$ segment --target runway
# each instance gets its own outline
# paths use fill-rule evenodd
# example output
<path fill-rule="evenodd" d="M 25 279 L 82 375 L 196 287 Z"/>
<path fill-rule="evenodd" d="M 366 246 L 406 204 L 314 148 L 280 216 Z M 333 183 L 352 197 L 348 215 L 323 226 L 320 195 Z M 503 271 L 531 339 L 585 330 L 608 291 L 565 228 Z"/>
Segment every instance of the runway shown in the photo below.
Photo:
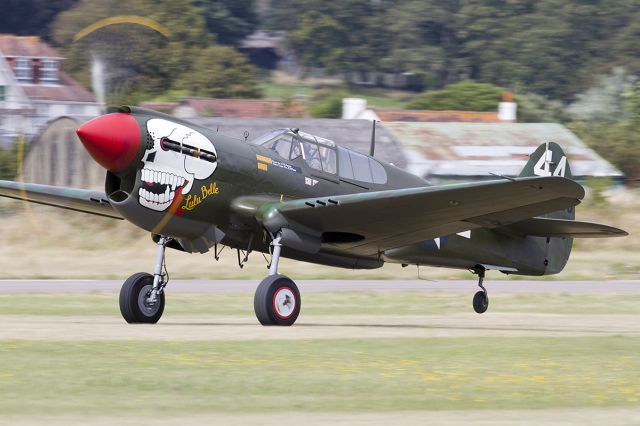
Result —
<path fill-rule="evenodd" d="M 410 291 L 468 293 L 475 290 L 477 284 L 476 280 L 442 281 L 412 280 L 302 280 L 296 282 L 302 293 L 346 291 L 350 292 L 369 291 Z M 540 281 L 526 280 L 492 281 L 488 279 L 484 284 L 492 294 L 580 293 L 623 293 L 636 294 L 640 293 L 640 280 L 594 281 Z M 107 280 L 0 280 L 0 293 L 40 293 L 51 294 L 105 292 L 118 292 L 123 281 Z M 169 283 L 166 292 L 171 293 L 245 292 L 254 292 L 258 284 L 258 280 L 174 280 Z"/>

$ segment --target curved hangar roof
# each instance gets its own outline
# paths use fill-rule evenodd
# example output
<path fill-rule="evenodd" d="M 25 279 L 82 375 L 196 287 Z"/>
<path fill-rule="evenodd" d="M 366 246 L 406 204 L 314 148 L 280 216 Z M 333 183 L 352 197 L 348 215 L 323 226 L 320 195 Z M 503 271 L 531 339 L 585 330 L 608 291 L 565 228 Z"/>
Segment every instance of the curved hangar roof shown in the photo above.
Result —
<path fill-rule="evenodd" d="M 553 141 L 561 145 L 568 154 L 573 175 L 577 177 L 587 176 L 621 178 L 624 174 L 583 143 L 579 138 L 564 126 L 553 123 L 473 123 L 385 122 L 381 125 L 405 148 L 409 171 L 421 176 L 451 176 L 469 177 L 488 176 L 492 173 L 514 176 L 519 174 L 531 154 L 541 143 Z"/>

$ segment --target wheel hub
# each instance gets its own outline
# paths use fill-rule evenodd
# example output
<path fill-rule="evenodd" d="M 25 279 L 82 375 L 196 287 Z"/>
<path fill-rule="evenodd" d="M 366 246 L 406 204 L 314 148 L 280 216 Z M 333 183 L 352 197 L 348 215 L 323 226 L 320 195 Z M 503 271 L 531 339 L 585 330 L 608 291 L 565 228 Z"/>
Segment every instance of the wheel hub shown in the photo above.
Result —
<path fill-rule="evenodd" d="M 157 301 L 157 296 L 155 301 L 151 299 L 153 286 L 149 284 L 143 287 L 140 292 L 138 296 L 138 305 L 141 311 L 145 313 L 145 315 L 150 316 L 154 316 L 158 311 L 161 305 Z"/>
<path fill-rule="evenodd" d="M 286 319 L 290 317 L 293 313 L 295 309 L 296 305 L 296 301 L 295 296 L 293 292 L 290 288 L 286 287 L 281 287 L 274 293 L 273 302 L 274 311 L 278 317 L 282 319 Z"/>

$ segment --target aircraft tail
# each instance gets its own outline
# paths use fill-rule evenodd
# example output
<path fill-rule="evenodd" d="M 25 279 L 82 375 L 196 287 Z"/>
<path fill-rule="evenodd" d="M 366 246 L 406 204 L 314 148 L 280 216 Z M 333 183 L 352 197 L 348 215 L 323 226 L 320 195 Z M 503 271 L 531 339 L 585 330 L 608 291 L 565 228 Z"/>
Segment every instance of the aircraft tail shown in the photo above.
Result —
<path fill-rule="evenodd" d="M 572 175 L 570 165 L 566 155 L 560 145 L 554 142 L 548 142 L 541 145 L 531 154 L 529 160 L 518 177 L 545 176 L 559 176 L 572 179 Z M 571 252 L 573 238 L 567 237 L 552 237 L 550 232 L 543 243 L 546 251 L 545 262 L 545 275 L 558 273 L 563 269 L 567 262 Z M 547 218 L 569 220 L 575 220 L 575 206 L 562 210 L 546 214 L 541 216 Z M 528 237 L 531 238 L 546 238 L 544 237 Z"/>
<path fill-rule="evenodd" d="M 547 142 L 539 146 L 530 156 L 529 160 L 518 177 L 547 176 L 559 176 L 573 179 L 569 162 L 562 148 L 556 142 Z M 575 210 L 572 208 L 544 215 L 546 217 L 561 219 L 575 219 Z"/>

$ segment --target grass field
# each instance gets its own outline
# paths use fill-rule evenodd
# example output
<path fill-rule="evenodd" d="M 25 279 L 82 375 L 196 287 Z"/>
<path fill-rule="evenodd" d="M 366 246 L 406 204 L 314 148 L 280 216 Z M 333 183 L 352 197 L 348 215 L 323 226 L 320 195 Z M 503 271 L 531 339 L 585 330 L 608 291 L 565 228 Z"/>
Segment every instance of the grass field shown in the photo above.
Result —
<path fill-rule="evenodd" d="M 253 316 L 251 293 L 170 294 L 163 320 L 155 326 L 129 326 L 119 318 L 116 293 L 51 294 L 0 294 L 0 424 L 135 424 L 275 424 L 284 421 L 308 424 L 422 424 L 429 419 L 438 423 L 467 424 L 475 418 L 498 424 L 536 424 L 530 420 L 573 424 L 629 424 L 640 409 L 640 294 L 505 294 L 492 296 L 490 312 L 482 316 L 469 313 L 469 298 L 460 294 L 432 292 L 370 292 L 322 293 L 303 294 L 303 310 L 297 325 L 290 328 L 260 327 Z"/>

